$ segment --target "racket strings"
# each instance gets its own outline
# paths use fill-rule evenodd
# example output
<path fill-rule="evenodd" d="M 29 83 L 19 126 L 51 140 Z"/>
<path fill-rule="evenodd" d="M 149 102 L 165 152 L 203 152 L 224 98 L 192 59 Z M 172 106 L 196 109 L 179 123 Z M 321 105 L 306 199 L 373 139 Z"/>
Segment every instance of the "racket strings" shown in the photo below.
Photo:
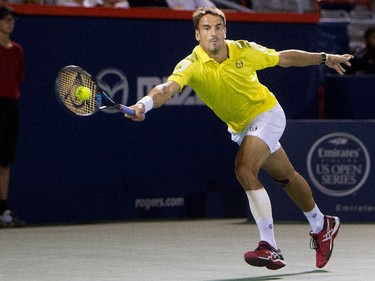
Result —
<path fill-rule="evenodd" d="M 76 114 L 85 116 L 90 115 L 97 111 L 96 96 L 97 88 L 96 84 L 88 73 L 77 67 L 72 68 L 66 68 L 60 72 L 57 85 L 58 89 L 57 90 L 60 101 L 71 111 Z M 88 100 L 84 101 L 79 100 L 76 96 L 76 91 L 79 86 L 84 86 L 90 89 L 92 94 Z"/>

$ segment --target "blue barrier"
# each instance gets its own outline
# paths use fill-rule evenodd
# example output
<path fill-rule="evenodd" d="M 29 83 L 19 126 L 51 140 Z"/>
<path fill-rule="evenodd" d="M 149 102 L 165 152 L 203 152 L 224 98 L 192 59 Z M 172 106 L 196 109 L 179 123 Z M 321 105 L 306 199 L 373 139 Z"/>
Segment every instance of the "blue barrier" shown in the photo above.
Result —
<path fill-rule="evenodd" d="M 332 74 L 326 76 L 325 106 L 326 118 L 333 119 L 375 119 L 375 75 L 351 75 L 341 76 Z"/>
<path fill-rule="evenodd" d="M 374 151 L 373 141 L 375 136 L 375 120 L 333 120 L 329 121 L 305 120 L 288 120 L 286 131 L 281 141 L 284 148 L 288 154 L 297 171 L 310 183 L 315 198 L 322 211 L 327 214 L 337 215 L 344 221 L 374 221 L 375 207 L 375 191 L 372 185 L 375 179 L 372 166 Z M 274 201 L 273 208 L 275 220 L 304 219 L 302 214 L 283 191 L 277 188 L 270 188 L 275 185 L 269 178 L 263 177 L 265 186 L 269 186 L 270 198 Z"/>

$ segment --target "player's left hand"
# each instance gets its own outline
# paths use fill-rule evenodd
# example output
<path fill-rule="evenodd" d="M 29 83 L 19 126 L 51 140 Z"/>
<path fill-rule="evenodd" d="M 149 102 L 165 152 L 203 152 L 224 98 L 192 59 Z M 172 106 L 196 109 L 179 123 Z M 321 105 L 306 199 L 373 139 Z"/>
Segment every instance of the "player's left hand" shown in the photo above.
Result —
<path fill-rule="evenodd" d="M 327 59 L 326 66 L 333 69 L 341 75 L 345 75 L 344 74 L 346 71 L 344 67 L 340 64 L 344 64 L 349 67 L 351 66 L 349 60 L 353 58 L 353 56 L 349 54 L 339 55 L 329 54 Z"/>

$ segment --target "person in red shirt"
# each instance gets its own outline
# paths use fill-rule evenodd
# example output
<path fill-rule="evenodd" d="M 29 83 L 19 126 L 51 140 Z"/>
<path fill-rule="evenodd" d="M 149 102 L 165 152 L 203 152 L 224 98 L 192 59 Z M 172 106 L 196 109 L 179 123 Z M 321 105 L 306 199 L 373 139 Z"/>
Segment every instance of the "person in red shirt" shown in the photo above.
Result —
<path fill-rule="evenodd" d="M 0 6 L 0 227 L 8 227 L 25 226 L 24 222 L 16 218 L 8 208 L 8 195 L 10 175 L 10 168 L 15 158 L 16 149 L 19 127 L 19 109 L 20 85 L 24 78 L 24 53 L 22 47 L 18 44 L 9 38 L 14 29 L 17 14 L 12 8 L 5 6 Z"/>

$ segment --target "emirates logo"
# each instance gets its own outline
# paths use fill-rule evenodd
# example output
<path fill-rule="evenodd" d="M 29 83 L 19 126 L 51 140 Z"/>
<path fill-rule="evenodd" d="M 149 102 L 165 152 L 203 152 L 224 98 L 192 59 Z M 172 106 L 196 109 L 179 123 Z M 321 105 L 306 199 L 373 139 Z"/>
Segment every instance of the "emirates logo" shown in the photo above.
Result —
<path fill-rule="evenodd" d="M 365 145 L 356 137 L 350 134 L 337 132 L 332 134 L 326 135 L 317 140 L 311 148 L 307 158 L 307 167 L 310 178 L 314 186 L 321 192 L 330 196 L 339 197 L 350 195 L 360 189 L 364 184 L 368 178 L 371 166 L 369 153 Z"/>

